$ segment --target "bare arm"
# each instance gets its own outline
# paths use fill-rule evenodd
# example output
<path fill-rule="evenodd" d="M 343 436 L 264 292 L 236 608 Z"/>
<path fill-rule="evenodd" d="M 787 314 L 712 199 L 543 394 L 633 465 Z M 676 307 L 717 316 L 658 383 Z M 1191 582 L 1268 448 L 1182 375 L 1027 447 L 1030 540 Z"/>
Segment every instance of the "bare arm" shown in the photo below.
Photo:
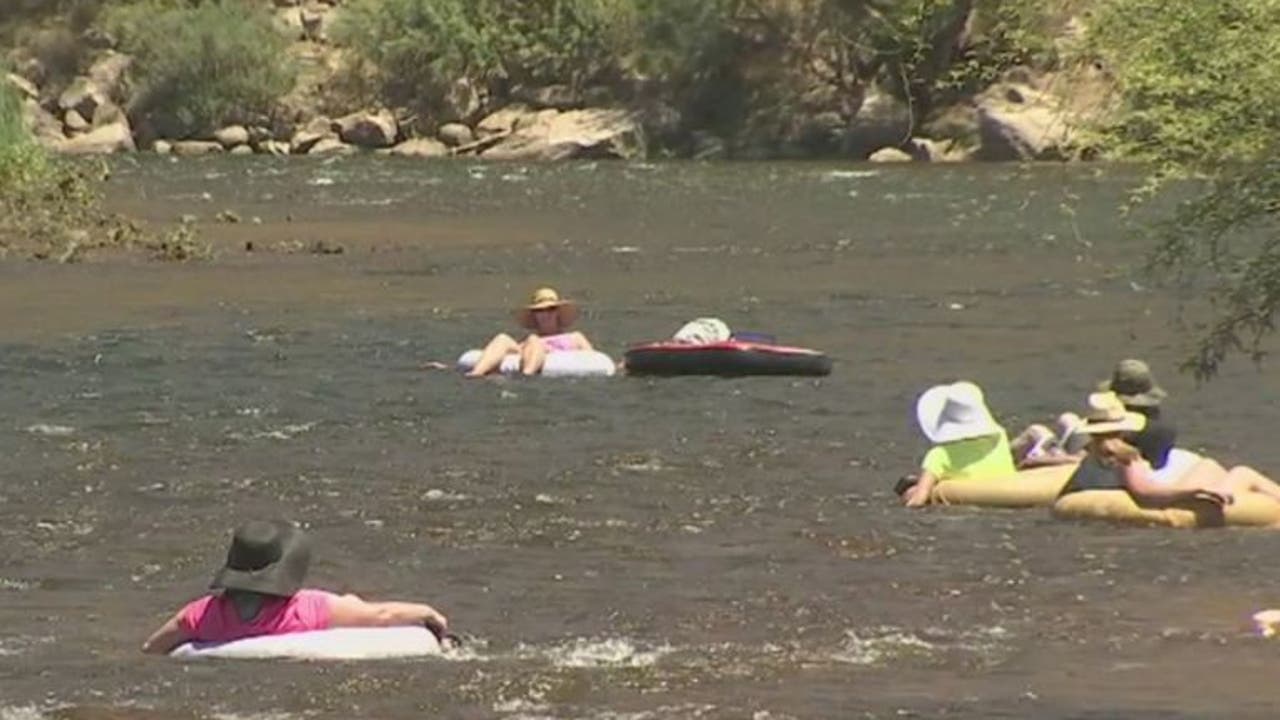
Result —
<path fill-rule="evenodd" d="M 580 332 L 573 332 L 573 339 L 578 350 L 588 351 L 593 350 L 593 346 L 584 334 Z"/>
<path fill-rule="evenodd" d="M 920 507 L 928 504 L 933 490 L 937 483 L 937 478 L 931 473 L 922 469 L 918 482 L 903 494 L 903 501 L 906 507 Z"/>
<path fill-rule="evenodd" d="M 180 622 L 181 612 L 172 617 L 146 640 L 142 647 L 142 652 L 150 654 L 167 654 L 175 648 L 192 639 L 181 626 Z"/>
<path fill-rule="evenodd" d="M 1207 494 L 1212 497 L 1217 497 L 1229 502 L 1230 498 L 1225 494 L 1215 489 L 1207 487 L 1188 487 L 1184 485 L 1173 485 L 1157 483 L 1153 478 L 1150 465 L 1141 459 L 1127 465 L 1122 470 L 1125 487 L 1135 496 L 1162 501 L 1171 501 L 1191 498 Z"/>
<path fill-rule="evenodd" d="M 341 595 L 330 602 L 330 622 L 332 627 L 379 627 L 402 626 L 426 626 L 442 638 L 448 627 L 447 618 L 429 605 L 417 603 L 399 602 L 368 602 L 355 595 Z"/>

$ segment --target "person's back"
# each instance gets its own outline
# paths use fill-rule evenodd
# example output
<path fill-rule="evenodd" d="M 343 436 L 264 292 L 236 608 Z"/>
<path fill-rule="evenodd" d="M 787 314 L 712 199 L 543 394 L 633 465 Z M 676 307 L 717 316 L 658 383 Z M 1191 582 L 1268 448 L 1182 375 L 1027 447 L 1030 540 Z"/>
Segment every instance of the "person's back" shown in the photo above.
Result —
<path fill-rule="evenodd" d="M 1002 431 L 993 434 L 935 445 L 926 454 L 921 464 L 921 469 L 935 476 L 940 481 L 978 481 L 1010 476 L 1016 472 L 1006 433 Z"/>

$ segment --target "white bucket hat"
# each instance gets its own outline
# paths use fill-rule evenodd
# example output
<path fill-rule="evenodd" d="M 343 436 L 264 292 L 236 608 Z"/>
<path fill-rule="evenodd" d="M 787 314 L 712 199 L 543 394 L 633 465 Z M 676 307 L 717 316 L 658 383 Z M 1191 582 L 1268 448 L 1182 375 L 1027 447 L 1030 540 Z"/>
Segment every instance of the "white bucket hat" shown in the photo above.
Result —
<path fill-rule="evenodd" d="M 972 382 L 963 381 L 947 385 L 934 386 L 921 395 L 916 404 L 917 419 L 924 434 L 934 443 L 945 443 L 996 434 L 1003 430 L 995 420 L 986 406 L 982 390 Z"/>
<path fill-rule="evenodd" d="M 702 317 L 693 320 L 682 326 L 672 337 L 676 341 L 693 344 L 703 344 L 728 341 L 732 334 L 726 323 L 718 318 L 710 317 Z"/>

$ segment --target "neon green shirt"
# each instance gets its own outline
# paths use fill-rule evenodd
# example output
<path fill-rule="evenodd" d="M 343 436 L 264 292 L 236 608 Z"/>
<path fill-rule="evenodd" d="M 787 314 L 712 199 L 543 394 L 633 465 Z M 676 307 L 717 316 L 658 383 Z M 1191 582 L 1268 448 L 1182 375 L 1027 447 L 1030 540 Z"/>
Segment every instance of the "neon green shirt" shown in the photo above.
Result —
<path fill-rule="evenodd" d="M 1016 471 L 1006 432 L 999 433 L 937 445 L 930 449 L 922 461 L 922 469 L 931 474 L 939 481 L 960 480 L 977 481 L 1012 476 Z"/>

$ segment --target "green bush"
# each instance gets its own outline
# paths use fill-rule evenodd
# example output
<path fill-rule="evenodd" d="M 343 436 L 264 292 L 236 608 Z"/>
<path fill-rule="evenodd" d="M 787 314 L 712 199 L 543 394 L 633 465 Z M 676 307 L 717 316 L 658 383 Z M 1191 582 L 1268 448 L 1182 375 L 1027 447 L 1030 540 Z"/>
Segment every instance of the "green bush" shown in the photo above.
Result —
<path fill-rule="evenodd" d="M 333 33 L 338 43 L 351 47 L 377 78 L 385 97 L 393 102 L 432 105 L 453 81 L 463 77 L 500 90 L 515 85 L 567 84 L 575 88 L 615 75 L 631 44 L 635 18 L 632 0 L 407 0 L 354 0 L 337 23 Z"/>
<path fill-rule="evenodd" d="M 135 86 L 131 114 L 150 123 L 162 137 L 188 137 L 207 133 L 230 121 L 239 121 L 269 113 L 278 99 L 292 88 L 296 73 L 287 53 L 288 41 L 273 25 L 270 16 L 260 5 L 243 0 L 210 0 L 194 5 L 176 0 L 154 0 L 107 9 L 106 25 L 119 39 L 123 51 L 135 57 L 131 77 Z"/>
<path fill-rule="evenodd" d="M 33 139 L 24 122 L 21 99 L 8 83 L 0 82 L 0 259 L 12 254 L 33 258 L 72 262 L 91 250 L 103 248 L 138 248 L 158 259 L 183 260 L 207 257 L 208 246 L 196 240 L 190 227 L 184 226 L 159 234 L 145 232 L 133 223 L 103 210 L 99 188 L 108 173 L 101 161 L 60 159 L 53 157 Z"/>
<path fill-rule="evenodd" d="M 1093 19 L 1088 46 L 1117 80 L 1122 101 L 1113 123 L 1104 130 L 1113 156 L 1144 159 L 1172 166 L 1195 167 L 1223 160 L 1248 160 L 1258 157 L 1280 129 L 1280 15 L 1280 3 L 1273 0 L 1233 0 L 1229 2 L 1204 2 L 1200 0 L 1115 0 L 1100 4 Z"/>

